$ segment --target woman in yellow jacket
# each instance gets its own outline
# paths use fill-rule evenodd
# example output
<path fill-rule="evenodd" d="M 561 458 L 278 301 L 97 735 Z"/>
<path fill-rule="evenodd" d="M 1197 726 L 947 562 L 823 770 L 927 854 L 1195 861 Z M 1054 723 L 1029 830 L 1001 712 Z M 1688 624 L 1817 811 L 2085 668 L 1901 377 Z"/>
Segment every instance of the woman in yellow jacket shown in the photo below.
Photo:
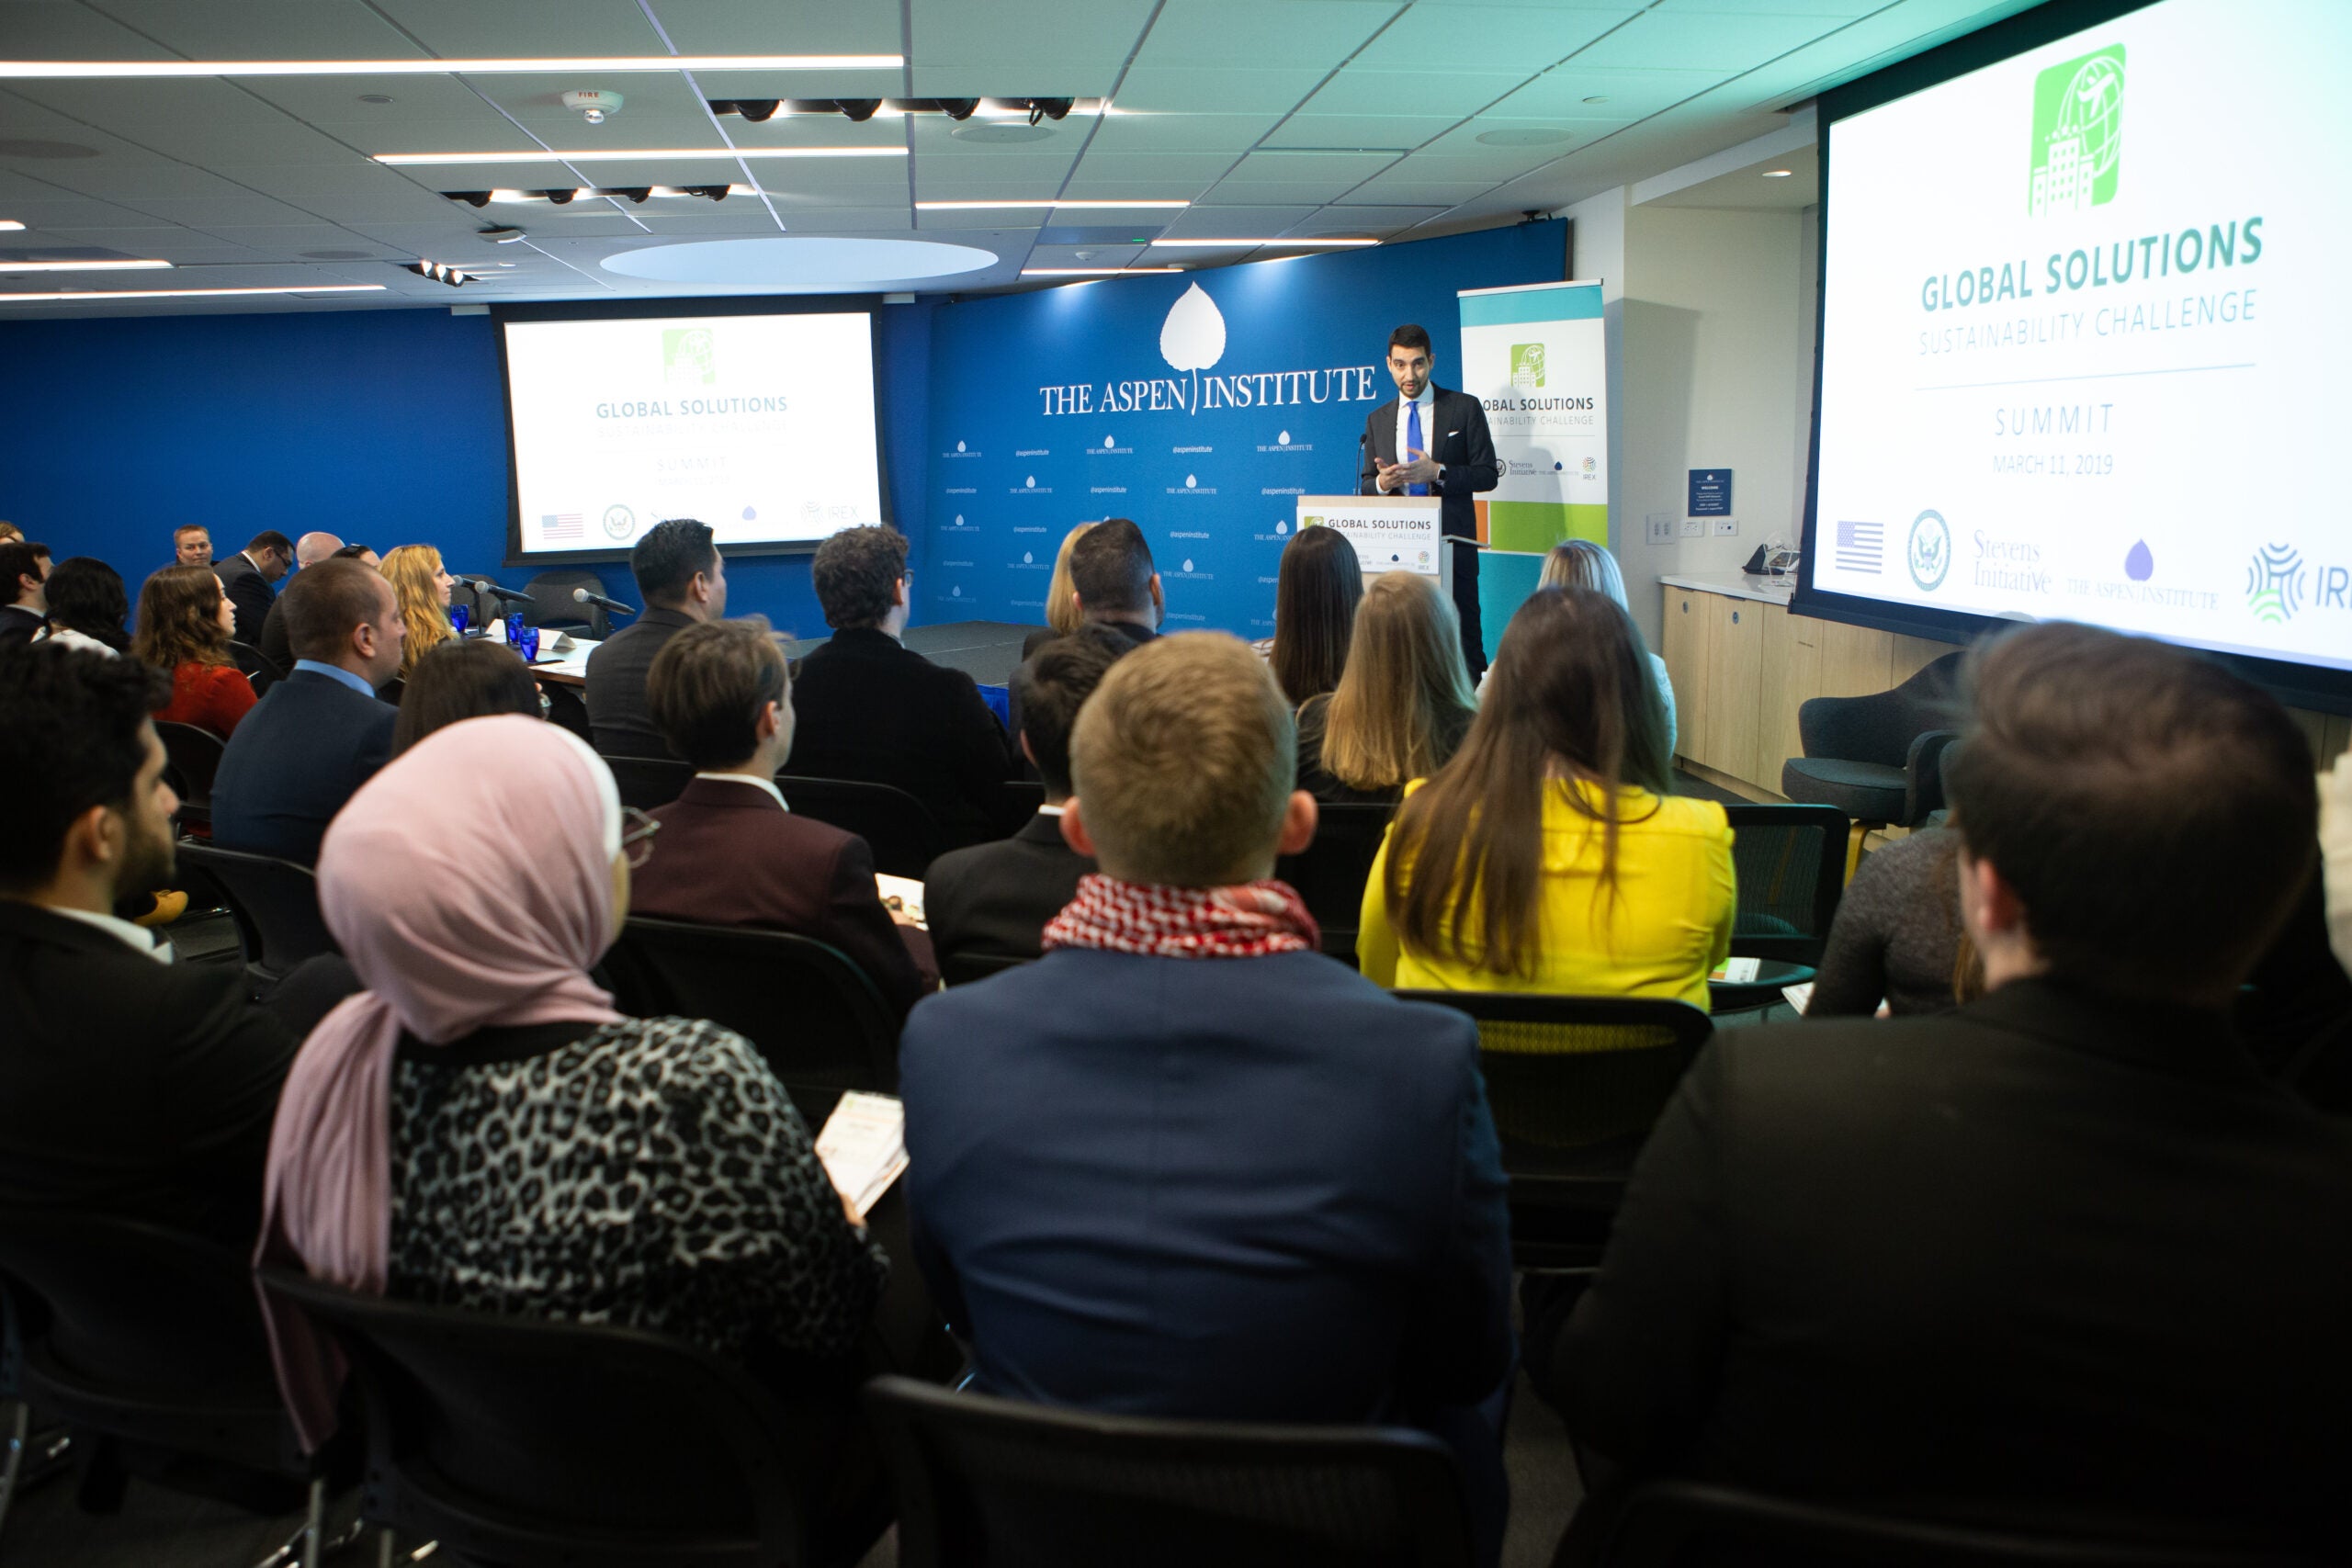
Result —
<path fill-rule="evenodd" d="M 1623 611 L 1601 592 L 1577 588 L 1539 590 L 1512 618 L 1484 690 L 1480 712 L 1451 762 L 1410 789 L 1367 881 L 1357 942 L 1363 973 L 1381 985 L 1397 987 L 1664 998 L 1708 1007 L 1707 973 L 1727 955 L 1736 902 L 1731 829 L 1720 804 L 1668 795 L 1670 761 L 1663 710 L 1642 640 Z"/>

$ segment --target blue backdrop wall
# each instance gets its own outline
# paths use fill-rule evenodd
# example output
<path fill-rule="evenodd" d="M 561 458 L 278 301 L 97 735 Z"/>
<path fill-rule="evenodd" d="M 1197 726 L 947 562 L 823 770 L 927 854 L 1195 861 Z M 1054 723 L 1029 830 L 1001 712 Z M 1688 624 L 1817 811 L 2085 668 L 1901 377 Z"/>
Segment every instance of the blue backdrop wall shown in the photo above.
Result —
<path fill-rule="evenodd" d="M 1553 220 L 1417 243 L 1183 274 L 1105 281 L 942 306 L 933 319 L 928 570 L 916 584 L 928 619 L 1042 620 L 1044 595 L 1060 538 L 1079 521 L 1128 515 L 1144 527 L 1164 581 L 1170 626 L 1212 626 L 1256 637 L 1270 633 L 1274 577 L 1299 494 L 1349 491 L 1366 416 L 1395 391 L 1382 363 L 1390 327 L 1417 321 L 1431 333 L 1441 385 L 1456 386 L 1457 289 L 1558 280 L 1566 276 L 1566 223 Z"/>

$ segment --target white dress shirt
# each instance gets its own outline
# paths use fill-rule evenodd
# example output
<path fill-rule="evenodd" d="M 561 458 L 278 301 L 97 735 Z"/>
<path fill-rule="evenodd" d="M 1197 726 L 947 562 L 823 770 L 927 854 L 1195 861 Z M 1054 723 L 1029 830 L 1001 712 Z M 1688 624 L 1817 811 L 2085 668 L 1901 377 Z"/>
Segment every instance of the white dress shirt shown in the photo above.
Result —
<path fill-rule="evenodd" d="M 169 964 L 174 961 L 174 952 L 166 940 L 142 927 L 111 915 L 53 905 L 44 906 L 51 912 L 89 924 L 116 937 L 135 951 L 160 963 Z"/>
<path fill-rule="evenodd" d="M 1399 398 L 1396 416 L 1395 450 L 1398 463 L 1410 461 L 1408 437 L 1409 408 L 1419 407 L 1423 438 L 1421 448 L 1425 455 L 1433 452 L 1442 434 L 1433 428 L 1434 382 L 1427 382 L 1415 399 L 1408 400 Z M 1404 494 L 1404 487 L 1400 486 L 1395 491 L 1384 493 Z M 1436 479 L 1430 482 L 1432 495 L 1436 493 Z"/>
<path fill-rule="evenodd" d="M 698 772 L 694 775 L 695 779 L 735 783 L 764 790 L 775 802 L 780 808 L 789 810 L 788 805 L 771 778 L 753 774 L 720 772 Z"/>

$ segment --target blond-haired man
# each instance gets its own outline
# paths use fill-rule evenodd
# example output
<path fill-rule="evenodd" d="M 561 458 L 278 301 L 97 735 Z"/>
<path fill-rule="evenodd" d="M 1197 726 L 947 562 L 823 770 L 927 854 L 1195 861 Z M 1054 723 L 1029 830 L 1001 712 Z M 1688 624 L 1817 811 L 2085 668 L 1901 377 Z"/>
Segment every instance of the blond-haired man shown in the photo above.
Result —
<path fill-rule="evenodd" d="M 1476 1031 L 1459 1013 L 1399 1001 L 1317 951 L 1317 932 L 1295 893 L 1270 876 L 1278 853 L 1302 851 L 1315 836 L 1316 802 L 1294 788 L 1295 731 L 1287 702 L 1248 645 L 1221 634 L 1188 633 L 1152 641 L 1116 663 L 1078 714 L 1062 833 L 1102 868 L 1046 931 L 1043 960 L 919 1004 L 903 1034 L 901 1062 L 919 1263 L 953 1323 L 971 1339 L 979 1386 L 1003 1395 L 1121 1412 L 1277 1421 L 1410 1420 L 1441 1433 L 1463 1457 L 1485 1561 L 1498 1552 L 1505 1496 L 1498 1461 L 1499 1393 L 1513 1363 L 1505 1183 L 1478 1069 Z"/>

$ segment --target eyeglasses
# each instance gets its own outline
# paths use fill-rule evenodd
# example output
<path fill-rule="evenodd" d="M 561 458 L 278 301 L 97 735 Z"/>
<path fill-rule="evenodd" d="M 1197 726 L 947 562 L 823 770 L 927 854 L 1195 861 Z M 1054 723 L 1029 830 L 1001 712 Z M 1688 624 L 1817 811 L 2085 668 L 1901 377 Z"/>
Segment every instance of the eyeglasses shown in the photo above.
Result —
<path fill-rule="evenodd" d="M 624 830 L 620 845 L 631 869 L 639 868 L 647 863 L 652 851 L 651 838 L 661 829 L 662 822 L 641 810 L 624 807 Z"/>

